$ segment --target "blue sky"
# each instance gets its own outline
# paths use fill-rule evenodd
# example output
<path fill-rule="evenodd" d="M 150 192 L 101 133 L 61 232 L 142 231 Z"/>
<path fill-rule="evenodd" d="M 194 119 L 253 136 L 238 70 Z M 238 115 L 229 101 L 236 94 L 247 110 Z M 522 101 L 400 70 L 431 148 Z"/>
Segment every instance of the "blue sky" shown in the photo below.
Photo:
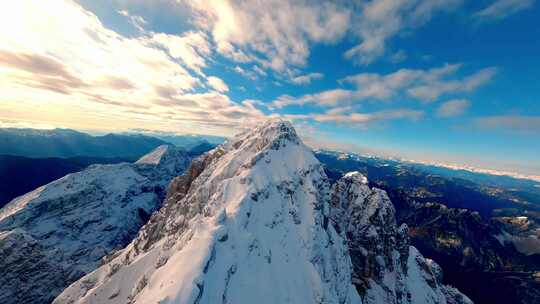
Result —
<path fill-rule="evenodd" d="M 307 142 L 313 146 L 365 152 L 433 162 L 453 163 L 540 175 L 540 5 L 534 0 L 494 0 L 478 1 L 440 0 L 320 1 L 267 1 L 257 4 L 253 1 L 126 1 L 54 0 L 48 5 L 33 5 L 28 0 L 3 11 L 0 50 L 0 68 L 6 75 L 2 80 L 7 88 L 0 97 L 0 121 L 4 126 L 21 125 L 68 127 L 87 130 L 122 131 L 140 128 L 157 131 L 230 135 L 271 116 L 292 120 Z"/>

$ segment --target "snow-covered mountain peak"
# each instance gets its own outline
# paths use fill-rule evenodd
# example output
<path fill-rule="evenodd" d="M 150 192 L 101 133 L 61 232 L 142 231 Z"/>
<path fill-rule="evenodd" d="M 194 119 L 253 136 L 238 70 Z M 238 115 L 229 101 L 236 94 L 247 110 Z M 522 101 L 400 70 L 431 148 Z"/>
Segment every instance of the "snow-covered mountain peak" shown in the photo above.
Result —
<path fill-rule="evenodd" d="M 303 145 L 289 122 L 271 121 L 240 135 L 195 161 L 183 177 L 177 178 L 172 184 L 164 207 L 156 213 L 134 241 L 116 258 L 70 287 L 56 299 L 56 303 L 156 303 L 359 303 L 358 295 L 351 282 L 351 264 L 344 241 L 329 223 L 328 183 L 321 166 L 308 148 Z"/>
<path fill-rule="evenodd" d="M 149 153 L 141 157 L 136 163 L 137 164 L 147 164 L 158 165 L 168 153 L 169 151 L 169 155 L 172 147 L 168 145 L 161 145 Z"/>
<path fill-rule="evenodd" d="M 385 191 L 375 188 L 368 187 L 368 179 L 358 171 L 346 173 L 334 186 L 334 194 L 332 198 L 333 211 L 337 213 L 336 224 L 345 230 L 347 221 L 342 220 L 345 218 L 343 212 L 353 212 L 356 223 L 352 224 L 351 229 L 355 229 L 358 221 L 364 225 L 371 222 L 372 224 L 376 220 L 371 217 L 377 217 L 377 223 L 389 223 L 395 226 L 395 211 L 392 203 L 388 197 Z"/>
<path fill-rule="evenodd" d="M 301 303 L 334 304 L 387 303 L 400 304 L 443 303 L 460 295 L 457 291 L 444 287 L 433 274 L 434 263 L 428 262 L 409 244 L 406 226 L 397 227 L 392 204 L 384 191 L 369 187 L 366 178 L 357 172 L 348 174 L 331 188 L 322 166 L 299 138 L 290 123 L 278 120 L 264 123 L 233 138 L 221 146 L 194 160 L 185 174 L 174 179 L 169 188 L 163 207 L 155 213 L 131 243 L 94 272 L 80 279 L 63 292 L 53 303 L 174 303 L 197 304 L 222 303 Z"/>
<path fill-rule="evenodd" d="M 253 149 L 252 151 L 260 150 L 268 148 L 276 150 L 290 143 L 298 145 L 301 141 L 291 123 L 283 120 L 268 120 L 268 121 L 254 128 L 238 135 L 226 143 L 227 148 L 232 146 L 236 148 L 243 146 Z"/>
<path fill-rule="evenodd" d="M 165 176 L 174 177 L 181 173 L 189 166 L 189 162 L 191 159 L 183 149 L 170 145 L 162 145 L 140 158 L 135 164 L 140 169 L 148 168 L 151 170 L 156 170 Z"/>
<path fill-rule="evenodd" d="M 364 175 L 357 171 L 347 172 L 343 177 L 343 179 L 349 179 L 349 180 L 357 182 L 361 184 L 368 184 L 368 179 Z"/>

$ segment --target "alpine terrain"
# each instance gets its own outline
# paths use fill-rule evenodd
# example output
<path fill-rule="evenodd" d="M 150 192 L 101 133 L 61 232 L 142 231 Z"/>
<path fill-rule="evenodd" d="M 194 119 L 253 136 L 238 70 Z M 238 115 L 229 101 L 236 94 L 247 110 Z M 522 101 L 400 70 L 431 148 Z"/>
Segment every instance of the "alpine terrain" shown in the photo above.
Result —
<path fill-rule="evenodd" d="M 368 188 L 366 178 L 358 173 L 349 173 L 332 186 L 324 172 L 324 168 L 299 138 L 291 125 L 282 121 L 270 121 L 238 136 L 193 161 L 190 168 L 171 183 L 164 203 L 126 248 L 108 257 L 105 264 L 75 282 L 55 299 L 54 303 L 282 303 L 472 303 L 469 299 L 454 288 L 441 285 L 442 272 L 436 263 L 423 257 L 408 241 L 406 225 L 397 228 L 393 206 L 383 190 Z"/>
<path fill-rule="evenodd" d="M 85 274 L 96 269 L 105 255 L 128 244 L 137 234 L 140 228 L 148 219 L 151 213 L 159 208 L 165 196 L 166 188 L 172 179 L 183 172 L 189 164 L 190 160 L 186 153 L 171 146 L 163 145 L 134 163 L 124 163 L 112 165 L 93 165 L 81 172 L 70 174 L 13 200 L 0 211 L 0 303 L 49 303 L 65 288 Z"/>

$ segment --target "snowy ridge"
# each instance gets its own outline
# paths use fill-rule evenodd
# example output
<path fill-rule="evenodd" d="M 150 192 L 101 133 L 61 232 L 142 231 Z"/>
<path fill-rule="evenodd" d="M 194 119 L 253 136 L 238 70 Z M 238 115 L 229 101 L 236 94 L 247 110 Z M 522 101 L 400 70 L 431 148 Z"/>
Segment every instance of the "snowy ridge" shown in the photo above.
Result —
<path fill-rule="evenodd" d="M 166 145 L 161 145 L 153 151 L 146 155 L 140 158 L 136 163 L 137 164 L 151 164 L 156 165 L 160 163 L 162 159 L 169 149 L 170 147 Z"/>
<path fill-rule="evenodd" d="M 123 247 L 133 238 L 152 212 L 160 206 L 168 183 L 177 175 L 182 173 L 189 163 L 189 159 L 185 153 L 177 151 L 167 151 L 167 162 L 160 162 L 152 164 L 141 164 L 93 165 L 83 171 L 71 174 L 52 182 L 14 200 L 0 210 L 0 277 L 7 280 L 0 285 L 0 303 L 48 303 L 68 285 L 86 273 L 95 269 L 103 256 L 112 251 Z"/>
<path fill-rule="evenodd" d="M 308 148 L 303 145 L 290 124 L 282 121 L 272 121 L 235 138 L 206 156 L 204 168 L 190 183 L 189 189 L 180 200 L 169 200 L 131 244 L 115 259 L 72 285 L 56 299 L 55 303 L 318 303 L 359 303 L 359 298 L 351 282 L 351 267 L 344 241 L 328 223 L 328 185 L 321 166 Z"/>

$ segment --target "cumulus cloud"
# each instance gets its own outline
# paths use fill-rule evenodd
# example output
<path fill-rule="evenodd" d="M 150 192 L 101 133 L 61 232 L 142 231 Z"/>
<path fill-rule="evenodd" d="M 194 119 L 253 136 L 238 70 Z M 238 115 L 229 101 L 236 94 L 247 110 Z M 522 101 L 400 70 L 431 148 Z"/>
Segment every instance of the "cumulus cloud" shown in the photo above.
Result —
<path fill-rule="evenodd" d="M 298 66 L 304 66 L 310 53 L 309 42 L 326 43 L 332 43 L 338 41 L 347 31 L 351 14 L 350 10 L 331 1 L 314 2 L 305 0 L 298 1 L 286 0 L 277 0 L 261 2 L 254 6 L 252 2 L 219 0 L 201 0 L 187 2 L 196 13 L 198 17 L 195 21 L 199 28 L 207 30 L 211 34 L 219 53 L 237 62 L 256 62 L 264 67 L 280 72 L 286 72 L 289 65 Z"/>
<path fill-rule="evenodd" d="M 144 27 L 147 23 L 147 21 L 141 16 L 136 15 L 132 15 L 126 10 L 120 10 L 117 12 L 121 15 L 127 17 L 130 22 L 138 31 L 143 32 L 145 31 Z"/>
<path fill-rule="evenodd" d="M 412 87 L 407 90 L 408 95 L 427 102 L 433 101 L 437 99 L 442 95 L 450 93 L 471 92 L 490 81 L 496 73 L 496 68 L 490 67 L 481 70 L 460 80 L 454 80 L 446 81 L 439 79 L 430 79 L 419 85 Z"/>
<path fill-rule="evenodd" d="M 291 67 L 303 67 L 307 61 L 312 43 L 330 44 L 341 40 L 347 34 L 351 34 L 359 43 L 347 51 L 344 56 L 362 64 L 370 64 L 385 54 L 387 42 L 400 33 L 414 29 L 427 23 L 436 14 L 453 10 L 461 5 L 462 0 L 416 0 L 340 1 L 279 0 L 259 2 L 255 5 L 250 1 L 227 0 L 197 0 L 184 2 L 196 15 L 193 22 L 201 30 L 208 32 L 215 44 L 217 51 L 231 60 L 241 63 L 253 62 L 279 73 L 291 73 Z M 390 56 L 392 61 L 398 62 L 404 60 L 404 53 L 399 51 Z"/>
<path fill-rule="evenodd" d="M 201 69 L 207 67 L 206 58 L 211 52 L 211 48 L 206 36 L 203 32 L 195 32 L 191 31 L 181 35 L 174 35 L 162 33 L 150 33 L 148 36 L 139 38 L 144 42 L 150 46 L 156 46 L 166 50 L 171 57 L 179 60 L 182 64 L 201 75 L 205 76 Z"/>
<path fill-rule="evenodd" d="M 440 117 L 453 117 L 462 115 L 469 107 L 470 106 L 470 102 L 468 100 L 464 99 L 454 99 L 456 100 L 452 100 L 442 103 L 444 104 L 441 104 L 437 111 L 437 115 Z"/>
<path fill-rule="evenodd" d="M 355 111 L 351 108 L 348 107 L 344 108 L 334 108 L 322 113 L 290 114 L 281 115 L 282 118 L 294 121 L 297 123 L 315 122 L 320 123 L 331 123 L 344 126 L 365 129 L 374 124 L 396 120 L 418 121 L 424 116 L 424 112 L 419 110 L 407 109 L 402 108 L 387 110 L 383 110 L 371 112 L 361 112 Z"/>
<path fill-rule="evenodd" d="M 301 85 L 305 85 L 309 84 L 314 80 L 323 78 L 325 76 L 321 73 L 310 73 L 308 74 L 297 76 L 291 79 L 291 83 L 292 82 L 295 84 Z"/>
<path fill-rule="evenodd" d="M 418 120 L 423 116 L 423 112 L 421 111 L 406 109 L 395 109 L 391 110 L 387 110 L 369 113 L 354 113 L 346 114 L 342 113 L 328 112 L 323 114 L 319 114 L 311 116 L 312 119 L 319 122 L 331 122 L 347 124 L 356 124 L 365 125 L 369 123 L 378 121 L 399 119 Z"/>
<path fill-rule="evenodd" d="M 86 128 L 127 128 L 151 125 L 155 129 L 169 130 L 173 128 L 203 126 L 215 133 L 231 132 L 264 117 L 263 113 L 253 106 L 234 101 L 222 94 L 229 89 L 221 79 L 214 77 L 206 77 L 202 70 L 208 64 L 205 57 L 211 53 L 211 47 L 205 34 L 201 32 L 189 32 L 179 35 L 144 32 L 138 37 L 128 38 L 105 27 L 96 16 L 74 2 L 65 0 L 37 1 L 22 0 L 11 3 L 10 8 L 0 11 L 0 72 L 3 89 L 0 104 L 0 119 L 31 119 L 44 123 L 56 123 L 61 122 Z M 216 91 L 204 92 L 205 83 L 209 85 Z"/>
<path fill-rule="evenodd" d="M 256 73 L 252 71 L 248 70 L 245 69 L 237 65 L 237 66 L 234 67 L 233 70 L 244 77 L 251 80 L 255 80 L 259 78 L 258 77 Z"/>
<path fill-rule="evenodd" d="M 424 102 L 432 102 L 445 95 L 452 95 L 471 92 L 490 81 L 496 73 L 496 69 L 492 67 L 483 69 L 461 78 L 456 75 L 461 66 L 460 64 L 446 64 L 442 66 L 425 70 L 417 69 L 400 69 L 395 72 L 387 74 L 369 73 L 362 73 L 348 76 L 341 80 L 341 84 L 350 84 L 354 86 L 353 90 L 339 88 L 296 97 L 285 95 L 279 97 L 270 104 L 272 108 L 281 108 L 292 105 L 314 104 L 327 107 L 348 104 L 367 99 L 376 100 L 388 100 L 406 97 L 415 99 Z"/>
<path fill-rule="evenodd" d="M 393 63 L 399 63 L 405 61 L 407 58 L 407 54 L 402 50 L 400 50 L 394 53 L 390 56 L 390 61 Z"/>
<path fill-rule="evenodd" d="M 540 116 L 509 115 L 500 115 L 498 116 L 491 116 L 483 117 L 476 119 L 475 123 L 479 126 L 485 128 L 489 128 L 500 129 L 506 131 L 510 131 L 530 133 L 531 132 L 537 134 L 540 132 Z"/>
<path fill-rule="evenodd" d="M 480 70 L 463 78 L 455 77 L 456 72 L 460 69 L 461 64 L 445 64 L 443 66 L 426 70 L 412 69 L 401 69 L 393 73 L 384 75 L 373 73 L 364 73 L 346 77 L 343 81 L 355 84 L 358 89 L 357 97 L 362 98 L 372 98 L 382 100 L 398 96 L 404 94 L 410 97 L 426 102 L 431 102 L 437 100 L 441 95 L 467 92 L 471 92 L 492 79 L 496 72 L 496 69 L 492 67 Z"/>
<path fill-rule="evenodd" d="M 385 54 L 387 41 L 391 38 L 403 31 L 410 30 L 426 23 L 437 13 L 452 10 L 461 5 L 462 0 L 413 0 L 409 1 L 403 0 L 381 0 L 377 1 L 361 2 L 357 18 L 353 19 L 354 23 L 352 27 L 353 32 L 359 37 L 360 43 L 345 52 L 345 58 L 353 59 L 360 64 L 370 64 Z"/>
<path fill-rule="evenodd" d="M 334 89 L 312 94 L 307 94 L 299 97 L 295 97 L 288 95 L 282 95 L 280 96 L 270 104 L 270 108 L 275 108 L 279 109 L 291 105 L 295 105 L 316 104 L 326 106 L 332 106 L 337 104 L 354 98 L 355 93 L 350 90 L 338 89 Z"/>
<path fill-rule="evenodd" d="M 534 5 L 535 0 L 496 0 L 488 6 L 481 10 L 474 15 L 479 18 L 486 19 L 503 19 L 511 15 L 531 7 Z"/>
<path fill-rule="evenodd" d="M 208 78 L 207 76 L 207 81 L 210 86 L 217 91 L 222 93 L 224 92 L 228 92 L 229 90 L 229 88 L 223 80 L 217 77 L 213 76 L 209 76 Z"/>

